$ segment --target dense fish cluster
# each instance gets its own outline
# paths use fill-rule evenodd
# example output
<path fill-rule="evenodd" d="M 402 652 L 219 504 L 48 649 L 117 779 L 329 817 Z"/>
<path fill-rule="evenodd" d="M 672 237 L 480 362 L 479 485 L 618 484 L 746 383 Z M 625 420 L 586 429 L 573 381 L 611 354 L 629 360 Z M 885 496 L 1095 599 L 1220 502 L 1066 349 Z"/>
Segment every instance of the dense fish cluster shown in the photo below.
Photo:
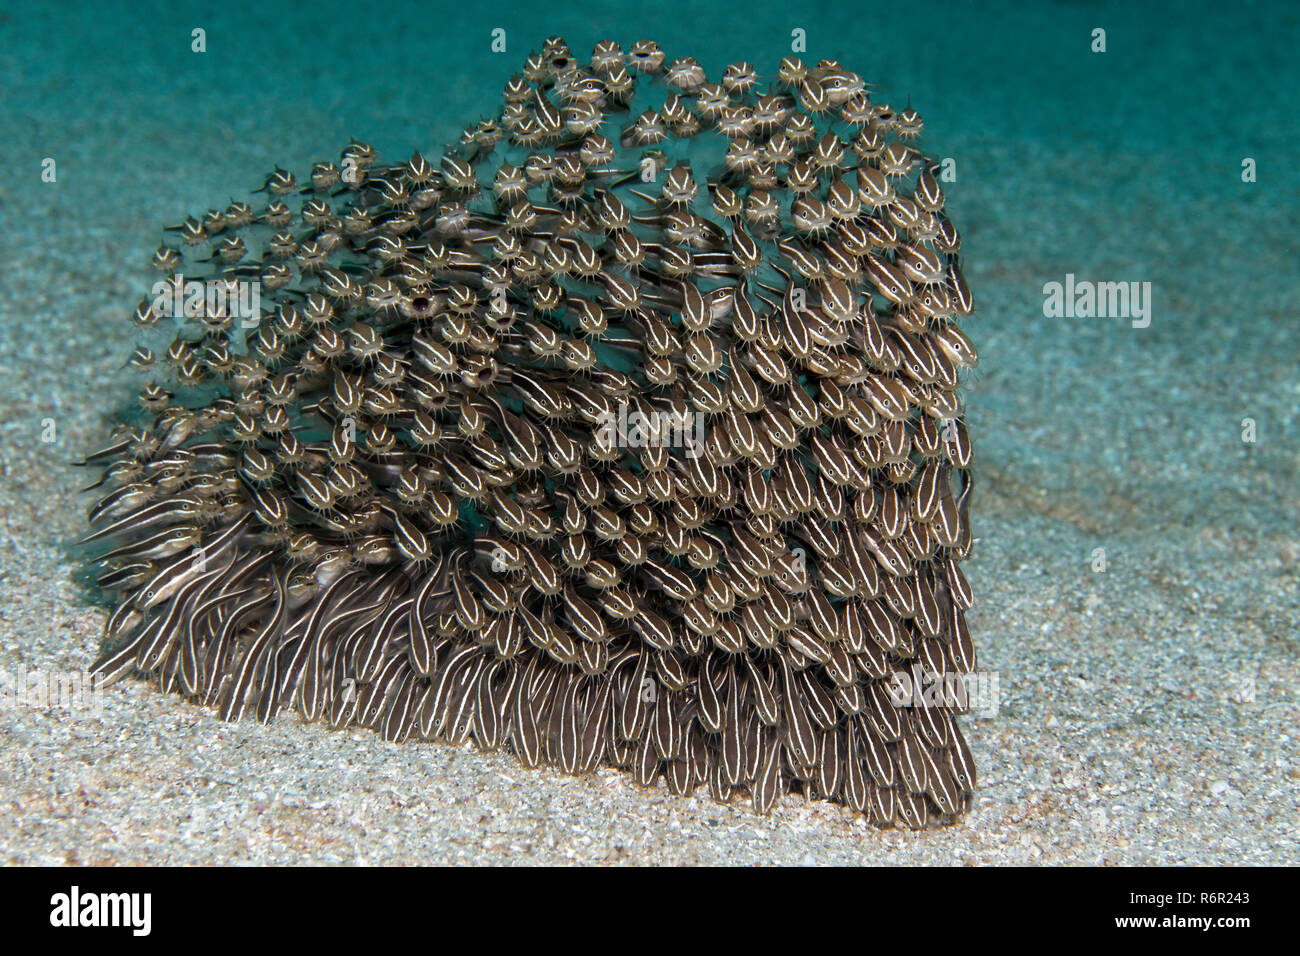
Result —
<path fill-rule="evenodd" d="M 872 101 L 861 77 L 832 61 L 785 60 L 770 78 L 739 62 L 713 81 L 693 58 L 669 59 L 656 43 L 600 43 L 585 64 L 557 37 L 507 82 L 499 114 L 474 126 L 440 159 L 384 164 L 359 141 L 300 180 L 277 168 L 257 201 L 185 220 L 153 257 L 166 291 L 142 301 L 133 320 L 158 338 L 130 361 L 157 374 L 140 393 L 141 416 L 85 461 L 104 469 L 90 519 L 101 588 L 119 595 L 96 672 L 111 681 L 134 671 L 231 719 L 295 711 L 308 721 L 372 728 L 390 742 L 415 738 L 511 749 L 524 764 L 578 773 L 609 764 L 681 794 L 703 786 L 719 801 L 746 794 L 761 813 L 789 790 L 846 804 L 882 826 L 949 822 L 968 805 L 976 771 L 953 716 L 966 706 L 960 678 L 976 664 L 964 614 L 973 600 L 959 563 L 969 552 L 970 451 L 957 385 L 976 355 L 957 323 L 972 310 L 934 161 L 919 150 L 920 115 Z"/>

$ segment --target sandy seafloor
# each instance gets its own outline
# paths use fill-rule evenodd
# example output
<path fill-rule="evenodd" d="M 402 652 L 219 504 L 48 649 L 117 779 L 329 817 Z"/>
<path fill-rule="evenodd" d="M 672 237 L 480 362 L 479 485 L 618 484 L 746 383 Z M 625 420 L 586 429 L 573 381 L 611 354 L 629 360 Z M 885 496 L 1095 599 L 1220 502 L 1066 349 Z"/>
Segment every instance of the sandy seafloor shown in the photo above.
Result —
<path fill-rule="evenodd" d="M 635 788 L 611 770 L 583 780 L 519 768 L 513 758 L 433 745 L 388 746 L 366 731 L 336 734 L 283 717 L 272 726 L 226 725 L 200 709 L 128 681 L 105 693 L 102 714 L 8 705 L 0 713 L 0 860 L 11 863 L 1070 863 L 1296 863 L 1300 777 L 1300 586 L 1300 433 L 1297 74 L 1300 10 L 1286 3 L 1112 5 L 1058 2 L 1027 5 L 901 3 L 855 12 L 840 4 L 702 4 L 476 13 L 465 3 L 310 4 L 308 16 L 265 2 L 253 13 L 179 3 L 0 4 L 0 455 L 0 669 L 78 670 L 95 656 L 105 613 L 77 583 L 72 541 L 83 531 L 83 474 L 66 466 L 106 433 L 109 415 L 137 386 L 121 365 L 137 336 L 127 317 L 152 280 L 148 261 L 163 225 L 247 194 L 277 162 L 302 173 L 357 135 L 395 158 L 436 148 L 495 104 L 505 78 L 547 34 L 564 34 L 581 55 L 599 38 L 659 38 L 670 55 L 696 55 L 711 72 L 742 57 L 771 72 L 796 26 L 808 30 L 809 60 L 831 55 L 863 73 L 889 101 L 911 100 L 927 120 L 926 151 L 958 160 L 958 180 L 946 189 L 978 311 L 967 327 L 982 355 L 966 394 L 979 471 L 974 513 L 979 541 L 968 570 L 980 601 L 970 617 L 982 669 L 998 672 L 1002 706 L 996 717 L 963 722 L 982 774 L 973 811 L 954 828 L 922 833 L 874 831 L 843 808 L 787 797 L 772 815 Z M 1065 276 L 1153 283 L 1153 321 L 1044 318 L 1042 285 Z M 509 53 L 489 53 L 489 30 L 506 28 Z M 208 53 L 190 53 L 190 29 L 206 28 Z M 1089 52 L 1092 28 L 1107 29 L 1107 53 Z M 57 160 L 57 183 L 40 181 L 42 158 Z M 1241 182 L 1242 158 L 1257 160 L 1258 182 Z M 1244 417 L 1255 419 L 1257 442 L 1242 443 Z M 1105 548 L 1106 572 L 1091 569 L 1095 548 Z M 55 421 L 55 442 L 41 441 L 43 419 Z"/>

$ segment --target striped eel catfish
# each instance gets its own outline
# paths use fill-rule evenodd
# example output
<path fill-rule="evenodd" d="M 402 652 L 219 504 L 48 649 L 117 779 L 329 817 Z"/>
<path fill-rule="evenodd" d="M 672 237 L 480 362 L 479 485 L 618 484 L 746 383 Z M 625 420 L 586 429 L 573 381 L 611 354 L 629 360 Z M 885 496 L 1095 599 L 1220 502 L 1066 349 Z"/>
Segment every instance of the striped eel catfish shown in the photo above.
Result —
<path fill-rule="evenodd" d="M 367 726 L 388 741 L 470 743 L 574 775 L 613 765 L 641 785 L 749 801 L 764 814 L 789 792 L 842 804 L 880 827 L 947 825 L 969 806 L 977 775 L 958 723 L 976 658 L 965 616 L 974 599 L 961 565 L 971 550 L 972 455 L 958 383 L 977 356 L 960 323 L 973 312 L 956 229 L 944 211 L 943 167 L 922 151 L 920 114 L 875 100 L 860 76 L 835 61 L 784 60 L 768 75 L 740 61 L 713 78 L 691 57 L 669 58 L 655 42 L 600 43 L 585 61 L 552 37 L 506 82 L 500 107 L 437 158 L 387 162 L 355 140 L 303 179 L 276 168 L 253 200 L 185 218 L 153 255 L 160 280 L 131 316 L 142 338 L 128 363 L 143 375 L 139 413 L 82 463 L 99 471 L 86 544 L 115 603 L 94 673 L 106 682 L 134 674 L 234 721 L 292 714 L 336 728 Z"/>

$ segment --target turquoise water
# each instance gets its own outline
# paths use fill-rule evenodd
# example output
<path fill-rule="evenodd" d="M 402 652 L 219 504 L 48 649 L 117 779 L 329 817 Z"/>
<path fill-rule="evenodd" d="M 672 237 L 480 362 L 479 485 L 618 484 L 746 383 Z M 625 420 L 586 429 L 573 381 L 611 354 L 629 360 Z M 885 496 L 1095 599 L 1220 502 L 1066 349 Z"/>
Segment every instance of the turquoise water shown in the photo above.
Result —
<path fill-rule="evenodd" d="M 581 56 L 599 39 L 659 39 L 669 56 L 693 55 L 713 74 L 742 58 L 769 76 L 803 30 L 807 60 L 836 57 L 869 80 L 876 100 L 916 106 L 927 122 L 922 147 L 952 162 L 957 181 L 945 184 L 949 213 L 963 233 L 963 263 L 978 306 L 968 329 L 983 359 L 968 383 L 969 418 L 983 472 L 980 492 L 994 547 L 1025 507 L 1052 515 L 1113 546 L 1165 553 L 1206 527 L 1228 527 L 1257 541 L 1284 537 L 1298 514 L 1296 327 L 1300 286 L 1296 264 L 1300 83 L 1294 53 L 1300 9 L 1289 3 L 1005 3 L 807 4 L 536 5 L 508 11 L 434 3 L 312 4 L 308 14 L 287 3 L 224 8 L 170 3 L 0 4 L 0 121 L 6 176 L 0 178 L 0 254 L 9 265 L 0 281 L 0 357 L 24 417 L 43 408 L 64 412 L 71 435 L 96 440 L 104 414 L 135 392 L 120 364 L 135 339 L 127 315 L 151 280 L 148 261 L 163 225 L 243 197 L 277 164 L 303 173 L 354 137 L 373 143 L 382 157 L 405 158 L 415 147 L 430 155 L 497 106 L 504 81 L 548 35 L 562 34 Z M 1148 284 L 1150 313 L 1140 329 L 1126 319 L 1046 316 L 1044 286 L 1067 279 Z M 43 162 L 56 162 L 57 181 L 42 182 Z M 492 52 L 495 30 L 504 30 L 506 53 Z M 206 53 L 191 50 L 195 29 L 203 30 Z M 1245 418 L 1253 422 L 1257 441 L 1242 442 Z M 1257 181 L 1242 182 L 1246 161 L 1253 163 Z"/>
<path fill-rule="evenodd" d="M 957 181 L 944 185 L 978 310 L 968 328 L 984 360 L 968 384 L 971 426 L 985 469 L 985 515 L 1011 519 L 1029 494 L 1097 535 L 1152 541 L 1217 521 L 1257 537 L 1296 525 L 1297 501 L 1296 250 L 1299 77 L 1294 53 L 1300 9 L 1289 3 L 1069 3 L 749 4 L 537 5 L 506 11 L 434 3 L 312 4 L 306 13 L 287 2 L 225 7 L 170 3 L 0 4 L 0 120 L 6 175 L 0 178 L 0 254 L 9 265 L 0 284 L 0 354 L 16 384 L 48 371 L 52 391 L 36 397 L 94 436 L 94 412 L 127 394 L 119 364 L 134 340 L 126 315 L 150 280 L 147 262 L 163 225 L 247 195 L 276 164 L 303 172 L 356 136 L 389 157 L 431 154 L 497 106 L 503 82 L 548 35 L 562 34 L 581 56 L 600 38 L 660 40 L 669 56 L 694 55 L 713 74 L 743 58 L 768 76 L 802 30 L 809 61 L 832 56 L 864 74 L 881 100 L 918 107 L 926 121 L 924 149 L 952 161 Z M 1044 286 L 1071 276 L 1087 281 L 1149 283 L 1150 322 L 1140 329 L 1123 319 L 1045 316 Z M 94 393 L 69 395 L 65 367 L 102 384 Z M 56 162 L 57 181 L 41 181 L 45 160 Z M 204 31 L 206 53 L 191 50 L 195 29 Z M 495 30 L 504 30 L 506 53 L 492 52 Z M 1253 163 L 1257 181 L 1243 182 L 1244 162 Z M 1248 417 L 1258 440 L 1240 440 Z M 1094 52 L 1098 29 L 1105 31 L 1105 52 Z"/>

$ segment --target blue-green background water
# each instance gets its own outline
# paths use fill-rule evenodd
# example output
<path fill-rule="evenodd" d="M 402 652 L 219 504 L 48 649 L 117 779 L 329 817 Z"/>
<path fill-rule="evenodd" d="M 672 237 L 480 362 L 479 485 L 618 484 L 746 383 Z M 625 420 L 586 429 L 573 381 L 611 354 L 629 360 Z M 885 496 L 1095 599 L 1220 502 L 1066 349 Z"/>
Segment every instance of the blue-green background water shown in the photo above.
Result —
<path fill-rule="evenodd" d="M 1042 754 L 1129 747 L 1114 763 L 1140 772 L 1142 739 L 1205 741 L 1171 759 L 1190 773 L 1222 774 L 1246 799 L 1218 828 L 1268 831 L 1263 808 L 1296 787 L 1285 762 L 1258 763 L 1240 741 L 1280 739 L 1294 769 L 1294 697 L 1300 549 L 1300 267 L 1299 4 L 1288 2 L 1189 3 L 987 2 L 529 4 L 516 6 L 424 3 L 0 3 L 0 452 L 5 574 L 55 587 L 61 542 L 81 532 L 78 478 L 65 464 L 104 435 L 107 413 L 135 391 L 135 378 L 120 367 L 136 336 L 127 315 L 153 280 L 148 261 L 164 225 L 247 196 L 276 164 L 303 173 L 356 136 L 391 158 L 435 154 L 466 125 L 496 109 L 504 81 L 547 36 L 562 34 L 581 57 L 600 39 L 658 39 L 669 56 L 695 55 L 712 74 L 743 58 L 770 76 L 797 28 L 807 31 L 807 61 L 834 57 L 869 80 L 876 100 L 916 106 L 926 121 L 923 149 L 955 160 L 959 178 L 945 189 L 977 310 L 967 328 L 982 357 L 966 388 L 977 461 L 974 633 L 984 666 L 1002 670 L 1006 700 L 1000 723 L 970 731 L 997 807 L 1019 800 Z M 1087 280 L 1151 282 L 1152 323 L 1045 317 L 1042 286 L 1070 274 Z M 1204 688 L 1190 696 L 1180 682 L 1195 672 L 1257 673 L 1275 689 L 1251 712 Z M 1209 836 L 1182 842 L 1135 819 L 1127 834 L 1146 859 L 1161 859 L 1166 838 L 1183 847 L 1168 859 L 1234 859 Z M 1218 804 L 1137 781 L 1114 800 L 1166 800 L 1146 817 L 1186 820 L 1193 806 L 1215 821 Z M 1053 692 L 1084 676 L 1102 690 L 1081 701 Z M 206 53 L 190 52 L 192 29 L 206 30 Z M 53 446 L 36 438 L 47 420 L 60 429 Z M 3 635 L 6 649 L 29 647 L 32 635 Z M 507 53 L 491 52 L 493 29 L 506 30 Z M 57 161 L 57 182 L 41 181 L 43 159 Z M 1091 52 L 1095 28 L 1106 30 L 1106 53 Z M 1256 161 L 1257 182 L 1242 182 L 1243 159 Z M 1242 441 L 1244 419 L 1254 422 L 1256 441 Z M 1108 571 L 1095 571 L 1096 549 L 1106 551 Z"/>
<path fill-rule="evenodd" d="M 0 123 L 5 175 L 0 181 L 0 252 L 10 264 L 3 344 L 16 351 L 31 327 L 14 322 L 48 291 L 103 271 L 113 282 L 92 304 L 106 318 L 132 306 L 161 225 L 242 197 L 277 163 L 301 173 L 355 136 L 398 158 L 417 147 L 431 154 L 497 105 L 503 82 L 547 35 L 562 34 L 581 55 L 599 39 L 658 38 L 670 56 L 695 55 L 712 73 L 741 58 L 770 73 L 790 48 L 792 29 L 806 30 L 808 58 L 835 57 L 866 76 L 880 99 L 917 106 L 926 120 L 925 149 L 955 159 L 959 179 L 946 190 L 979 310 L 971 329 L 985 359 L 971 394 L 973 423 L 1011 456 L 1028 439 L 1056 458 L 1028 483 L 1071 492 L 1085 508 L 1105 507 L 1070 471 L 1104 465 L 1122 485 L 1136 455 L 1164 481 L 1181 481 L 1178 494 L 1161 491 L 1162 515 L 1189 518 L 1209 507 L 1223 483 L 1181 474 L 1182 463 L 1241 451 L 1200 445 L 1202 409 L 1188 418 L 1178 388 L 1215 407 L 1221 439 L 1242 416 L 1254 416 L 1269 439 L 1254 450 L 1266 452 L 1296 439 L 1295 397 L 1268 369 L 1295 357 L 1297 184 L 1300 8 L 1290 3 L 772 3 L 534 4 L 508 8 L 426 2 L 201 4 L 167 3 L 0 4 Z M 1117 321 L 1044 319 L 1041 286 L 1068 273 L 1082 278 L 1153 283 L 1154 322 L 1140 333 Z M 122 346 L 132 334 L 126 323 L 111 322 L 98 339 L 106 348 Z M 50 156 L 58 162 L 58 184 L 40 182 L 40 162 Z M 1257 161 L 1258 183 L 1240 181 L 1244 157 Z M 191 52 L 191 30 L 206 30 L 206 53 Z M 492 30 L 506 30 L 507 52 L 491 52 Z M 1106 53 L 1091 51 L 1095 28 L 1106 30 Z"/>

